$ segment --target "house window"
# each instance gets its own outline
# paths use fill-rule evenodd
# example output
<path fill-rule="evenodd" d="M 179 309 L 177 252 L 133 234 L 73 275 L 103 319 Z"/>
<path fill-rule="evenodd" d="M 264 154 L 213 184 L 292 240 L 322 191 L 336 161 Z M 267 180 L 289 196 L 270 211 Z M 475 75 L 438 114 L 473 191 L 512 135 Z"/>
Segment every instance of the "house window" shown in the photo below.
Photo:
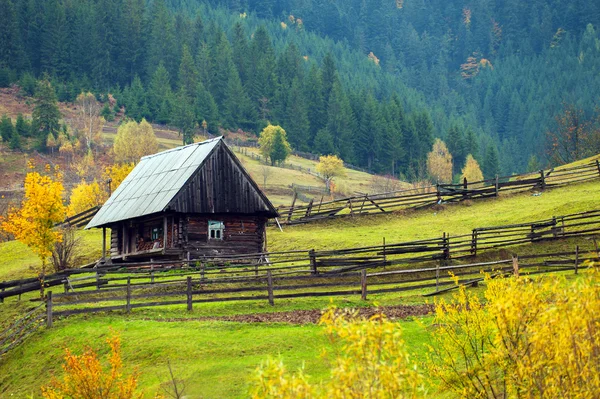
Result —
<path fill-rule="evenodd" d="M 219 221 L 209 221 L 208 224 L 208 235 L 209 239 L 215 239 L 222 240 L 223 238 L 224 227 L 224 223 Z"/>
<path fill-rule="evenodd" d="M 157 240 L 163 236 L 163 228 L 161 227 L 153 227 L 151 231 L 151 240 Z"/>

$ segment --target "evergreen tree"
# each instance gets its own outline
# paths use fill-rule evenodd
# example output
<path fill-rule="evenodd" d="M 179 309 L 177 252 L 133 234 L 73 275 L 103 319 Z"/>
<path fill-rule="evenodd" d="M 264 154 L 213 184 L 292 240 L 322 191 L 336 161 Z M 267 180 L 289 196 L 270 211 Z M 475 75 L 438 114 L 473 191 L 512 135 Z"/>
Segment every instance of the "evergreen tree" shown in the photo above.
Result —
<path fill-rule="evenodd" d="M 8 143 L 12 137 L 14 133 L 15 130 L 10 117 L 8 117 L 5 113 L 0 121 L 0 136 L 4 142 Z"/>
<path fill-rule="evenodd" d="M 288 157 L 289 153 L 289 149 L 285 142 L 285 138 L 280 130 L 276 130 L 274 134 L 272 148 L 270 155 L 271 162 L 279 164 L 284 161 Z"/>
<path fill-rule="evenodd" d="M 198 82 L 198 73 L 192 56 L 187 45 L 184 45 L 183 48 L 181 61 L 179 69 L 179 89 L 184 90 L 187 97 L 193 100 L 195 99 L 197 86 Z"/>
<path fill-rule="evenodd" d="M 148 88 L 147 95 L 147 101 L 149 114 L 152 116 L 152 119 L 160 123 L 167 123 L 170 119 L 172 111 L 173 94 L 171 88 L 169 74 L 162 61 L 161 61 L 153 75 Z"/>
<path fill-rule="evenodd" d="M 233 63 L 229 63 L 229 75 L 227 79 L 227 84 L 223 106 L 223 116 L 227 127 L 232 128 L 239 127 L 248 130 L 254 130 L 256 126 L 257 115 L 255 109 L 252 105 L 249 98 L 242 85 L 237 71 Z"/>
<path fill-rule="evenodd" d="M 304 86 L 305 90 L 305 95 L 307 107 L 307 112 L 310 126 L 309 127 L 309 137 L 308 142 L 310 147 L 313 145 L 315 137 L 320 129 L 324 128 L 327 120 L 326 107 L 325 107 L 322 95 L 322 88 L 320 80 L 318 68 L 313 64 L 308 75 Z"/>
<path fill-rule="evenodd" d="M 287 106 L 285 120 L 283 126 L 287 133 L 288 141 L 294 149 L 301 151 L 308 151 L 309 130 L 310 126 L 308 118 L 307 109 L 300 79 L 296 77 L 288 91 Z"/>
<path fill-rule="evenodd" d="M 176 96 L 174 115 L 173 121 L 176 127 L 178 127 L 180 134 L 182 137 L 183 145 L 193 144 L 196 125 L 196 117 L 192 101 L 189 97 L 187 97 L 186 91 L 181 87 Z"/>
<path fill-rule="evenodd" d="M 250 62 L 249 45 L 243 25 L 238 21 L 234 26 L 234 30 L 232 46 L 233 54 L 233 60 L 243 85 L 247 85 L 250 74 Z"/>
<path fill-rule="evenodd" d="M 17 134 L 21 137 L 27 137 L 31 135 L 31 129 L 30 125 L 25 119 L 21 113 L 19 113 L 16 120 L 15 127 Z"/>
<path fill-rule="evenodd" d="M 483 166 L 483 174 L 486 179 L 491 179 L 495 178 L 495 176 L 500 174 L 500 170 L 498 153 L 496 148 L 493 144 L 489 144 L 486 150 Z"/>
<path fill-rule="evenodd" d="M 0 68 L 5 67 L 17 70 L 22 70 L 25 66 L 25 56 L 22 45 L 15 6 L 11 0 L 0 0 L 0 15 L 2 15 L 2 27 L 0 30 Z"/>
<path fill-rule="evenodd" d="M 272 107 L 274 95 L 276 88 L 275 68 L 276 62 L 275 52 L 272 45 L 267 30 L 264 26 L 260 26 L 255 32 L 250 47 L 250 67 L 251 73 L 248 84 L 250 98 L 254 104 L 268 104 Z M 267 120 L 269 116 L 265 115 Z"/>
<path fill-rule="evenodd" d="M 378 155 L 381 149 L 382 116 L 375 100 L 372 95 L 368 94 L 361 112 L 358 131 L 359 135 L 356 144 L 356 149 L 357 157 L 368 170 L 373 170 L 376 163 Z"/>
<path fill-rule="evenodd" d="M 333 88 L 334 81 L 337 80 L 337 73 L 334 60 L 331 53 L 327 53 L 323 60 L 321 67 L 320 76 L 321 83 L 322 89 L 322 96 L 325 104 L 328 104 L 331 91 Z"/>
<path fill-rule="evenodd" d="M 50 133 L 57 138 L 59 130 L 59 122 L 61 114 L 58 108 L 56 95 L 53 87 L 48 79 L 45 78 L 38 82 L 35 98 L 35 105 L 32 114 L 32 130 L 38 142 L 38 147 L 45 149 L 46 139 Z"/>
<path fill-rule="evenodd" d="M 314 141 L 314 148 L 317 154 L 324 155 L 335 154 L 335 149 L 332 136 L 328 129 L 322 129 L 317 132 Z"/>
<path fill-rule="evenodd" d="M 355 119 L 349 101 L 344 92 L 339 81 L 335 80 L 327 109 L 327 120 L 326 129 L 332 140 L 333 148 L 331 153 L 335 153 L 340 155 L 342 159 L 349 161 L 354 160 L 354 154 L 353 150 L 354 146 L 353 135 L 355 128 Z"/>
<path fill-rule="evenodd" d="M 208 132 L 212 134 L 218 134 L 219 120 L 219 114 L 216 103 L 208 90 L 207 91 L 202 82 L 198 82 L 196 98 L 195 111 L 197 122 L 199 126 L 202 126 L 203 122 L 206 121 Z"/>
<path fill-rule="evenodd" d="M 150 113 L 146 99 L 146 93 L 140 78 L 136 75 L 130 87 L 125 89 L 123 95 L 123 102 L 126 108 L 127 115 L 139 122 L 144 118 L 149 117 Z"/>
<path fill-rule="evenodd" d="M 453 175 L 460 173 L 464 164 L 467 155 L 465 139 L 464 139 L 462 131 L 455 123 L 450 128 L 447 135 L 446 141 L 448 149 L 449 150 L 453 160 Z"/>

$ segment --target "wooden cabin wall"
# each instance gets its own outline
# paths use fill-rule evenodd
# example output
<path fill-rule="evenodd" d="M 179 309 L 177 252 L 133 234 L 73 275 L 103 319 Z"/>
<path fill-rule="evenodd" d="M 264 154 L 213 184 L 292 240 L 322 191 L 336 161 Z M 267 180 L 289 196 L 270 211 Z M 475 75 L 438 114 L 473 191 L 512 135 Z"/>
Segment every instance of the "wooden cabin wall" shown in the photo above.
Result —
<path fill-rule="evenodd" d="M 183 231 L 186 242 L 183 249 L 190 252 L 190 256 L 195 257 L 205 255 L 209 256 L 220 255 L 242 254 L 263 252 L 264 248 L 264 238 L 266 222 L 266 218 L 255 216 L 215 215 L 210 217 L 202 216 L 189 216 L 186 221 L 182 223 L 184 227 Z M 208 239 L 208 220 L 220 221 L 224 223 L 224 232 L 223 239 Z"/>
<path fill-rule="evenodd" d="M 153 218 L 141 219 L 134 222 L 130 221 L 123 223 L 119 223 L 111 226 L 110 252 L 111 256 L 121 255 L 126 253 L 128 254 L 155 249 L 155 244 L 157 244 L 157 248 L 163 248 L 164 235 L 164 217 L 157 218 Z M 168 215 L 167 218 L 167 249 L 173 249 L 180 248 L 183 240 L 183 231 L 179 216 Z M 152 240 L 151 236 L 153 227 L 160 227 L 163 231 L 157 239 Z"/>
<path fill-rule="evenodd" d="M 170 209 L 178 213 L 197 214 L 205 214 L 209 213 L 222 214 L 226 213 L 235 214 L 258 215 L 272 213 L 269 205 L 261 195 L 260 190 L 245 174 L 240 166 L 236 163 L 237 159 L 229 154 L 225 145 L 220 145 L 213 154 L 205 160 L 204 166 L 196 173 L 190 179 L 169 205 Z"/>

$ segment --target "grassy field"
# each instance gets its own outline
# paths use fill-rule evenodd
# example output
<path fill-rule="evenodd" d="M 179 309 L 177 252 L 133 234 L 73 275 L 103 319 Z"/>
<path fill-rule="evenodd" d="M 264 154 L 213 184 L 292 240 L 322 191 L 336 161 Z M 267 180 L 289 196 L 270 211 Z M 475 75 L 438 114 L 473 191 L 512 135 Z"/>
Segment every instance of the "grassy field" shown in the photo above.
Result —
<path fill-rule="evenodd" d="M 422 210 L 379 215 L 364 215 L 302 225 L 286 226 L 282 233 L 275 227 L 269 228 L 269 250 L 273 251 L 314 248 L 318 250 L 373 245 L 381 245 L 384 237 L 387 243 L 409 241 L 419 239 L 439 237 L 445 232 L 454 235 L 469 233 L 473 228 L 526 222 L 549 218 L 556 216 L 600 208 L 600 180 L 591 182 L 544 191 L 541 195 L 533 196 L 530 191 L 498 198 L 444 205 Z"/>
<path fill-rule="evenodd" d="M 179 307 L 171 307 L 135 310 L 129 315 L 118 313 L 91 315 L 57 320 L 54 329 L 39 331 L 23 345 L 0 359 L 0 397 L 23 398 L 32 393 L 39 398 L 39 386 L 48 382 L 54 372 L 60 375 L 60 365 L 64 346 L 80 351 L 86 344 L 104 350 L 103 341 L 113 329 L 123 338 L 123 357 L 129 369 L 137 367 L 141 373 L 140 384 L 146 393 L 145 397 L 153 397 L 166 377 L 168 358 L 174 365 L 178 377 L 186 380 L 188 398 L 212 398 L 245 397 L 253 370 L 268 356 L 281 356 L 288 367 L 293 370 L 303 365 L 313 382 L 327 377 L 327 363 L 318 356 L 322 348 L 329 344 L 320 327 L 314 324 L 294 325 L 279 323 L 245 323 L 198 318 L 313 309 L 322 309 L 330 303 L 330 298 L 298 298 L 276 301 L 272 308 L 264 301 L 218 303 L 197 305 L 191 314 Z M 269 250 L 300 249 L 328 249 L 381 243 L 384 236 L 388 243 L 440 236 L 444 231 L 453 235 L 469 232 L 472 228 L 530 221 L 597 208 L 600 191 L 600 182 L 591 182 L 547 191 L 535 196 L 528 192 L 486 200 L 439 206 L 434 209 L 394 214 L 350 217 L 327 222 L 285 227 L 283 234 L 273 227 L 268 230 Z M 0 280 L 34 275 L 39 263 L 26 247 L 17 242 L 0 244 Z M 338 297 L 334 302 L 342 307 L 384 306 L 424 303 L 423 291 L 370 295 L 368 301 L 361 301 L 358 296 Z M 422 361 L 426 352 L 425 345 L 429 339 L 429 317 L 400 321 L 408 347 Z M 572 239 L 546 243 L 542 245 L 526 245 L 509 250 L 521 253 L 562 248 L 571 250 L 577 243 L 587 250 L 592 248 L 592 241 Z M 15 297 L 0 305 L 0 327 L 8 320 L 34 306 L 32 293 L 19 303 Z M 98 231 L 80 232 L 87 259 L 98 257 L 102 239 Z"/>

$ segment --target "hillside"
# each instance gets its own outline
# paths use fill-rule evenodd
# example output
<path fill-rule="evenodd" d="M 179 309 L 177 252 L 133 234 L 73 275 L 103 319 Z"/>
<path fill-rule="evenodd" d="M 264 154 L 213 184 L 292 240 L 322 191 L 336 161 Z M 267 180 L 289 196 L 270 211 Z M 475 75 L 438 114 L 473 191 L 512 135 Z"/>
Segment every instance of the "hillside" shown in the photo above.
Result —
<path fill-rule="evenodd" d="M 55 328 L 37 333 L 23 345 L 0 360 L 0 370 L 12 370 L 0 373 L 0 393 L 19 395 L 32 392 L 50 378 L 48 372 L 59 372 L 58 361 L 64 346 L 77 349 L 89 344 L 99 348 L 111 329 L 119 332 L 124 342 L 124 363 L 138 366 L 141 373 L 140 384 L 146 391 L 145 397 L 151 397 L 165 380 L 167 358 L 176 365 L 175 370 L 179 378 L 185 379 L 189 397 L 219 398 L 224 397 L 244 397 L 252 371 L 267 355 L 280 356 L 292 370 L 303 365 L 313 381 L 326 377 L 325 363 L 318 356 L 320 349 L 329 345 L 324 339 L 321 328 L 310 323 L 290 324 L 271 321 L 264 313 L 280 312 L 284 320 L 300 317 L 299 311 L 324 308 L 330 300 L 325 297 L 317 298 L 277 300 L 272 308 L 263 301 L 214 303 L 195 306 L 193 313 L 185 313 L 176 306 L 133 311 L 128 317 L 119 313 L 69 317 L 56 321 Z M 318 223 L 302 226 L 286 227 L 283 233 L 273 228 L 268 231 L 270 250 L 310 248 L 325 249 L 380 244 L 384 236 L 388 243 L 438 236 L 444 231 L 453 234 L 466 233 L 476 227 L 531 221 L 556 215 L 596 209 L 600 187 L 597 181 L 546 191 L 534 197 L 531 192 L 503 196 L 495 199 L 441 206 L 416 212 L 342 219 L 331 223 Z M 0 244 L 0 262 L 3 266 L 1 279 L 32 274 L 26 263 L 32 259 L 27 249 L 16 242 Z M 424 303 L 419 290 L 401 293 L 371 295 L 366 303 L 351 295 L 338 297 L 334 302 L 343 306 L 371 306 L 376 303 L 385 306 Z M 594 249 L 593 241 L 585 239 L 567 239 L 541 244 L 528 244 L 508 249 L 522 255 L 538 251 L 572 250 L 577 244 L 583 253 Z M 419 359 L 425 353 L 423 345 L 429 342 L 429 333 L 423 333 L 423 323 L 429 322 L 427 317 L 414 321 L 402 321 L 403 337 Z M 85 233 L 86 244 L 82 252 L 100 247 L 100 237 L 97 231 Z M 0 309 L 0 314 L 8 317 L 17 298 L 9 298 Z"/>

